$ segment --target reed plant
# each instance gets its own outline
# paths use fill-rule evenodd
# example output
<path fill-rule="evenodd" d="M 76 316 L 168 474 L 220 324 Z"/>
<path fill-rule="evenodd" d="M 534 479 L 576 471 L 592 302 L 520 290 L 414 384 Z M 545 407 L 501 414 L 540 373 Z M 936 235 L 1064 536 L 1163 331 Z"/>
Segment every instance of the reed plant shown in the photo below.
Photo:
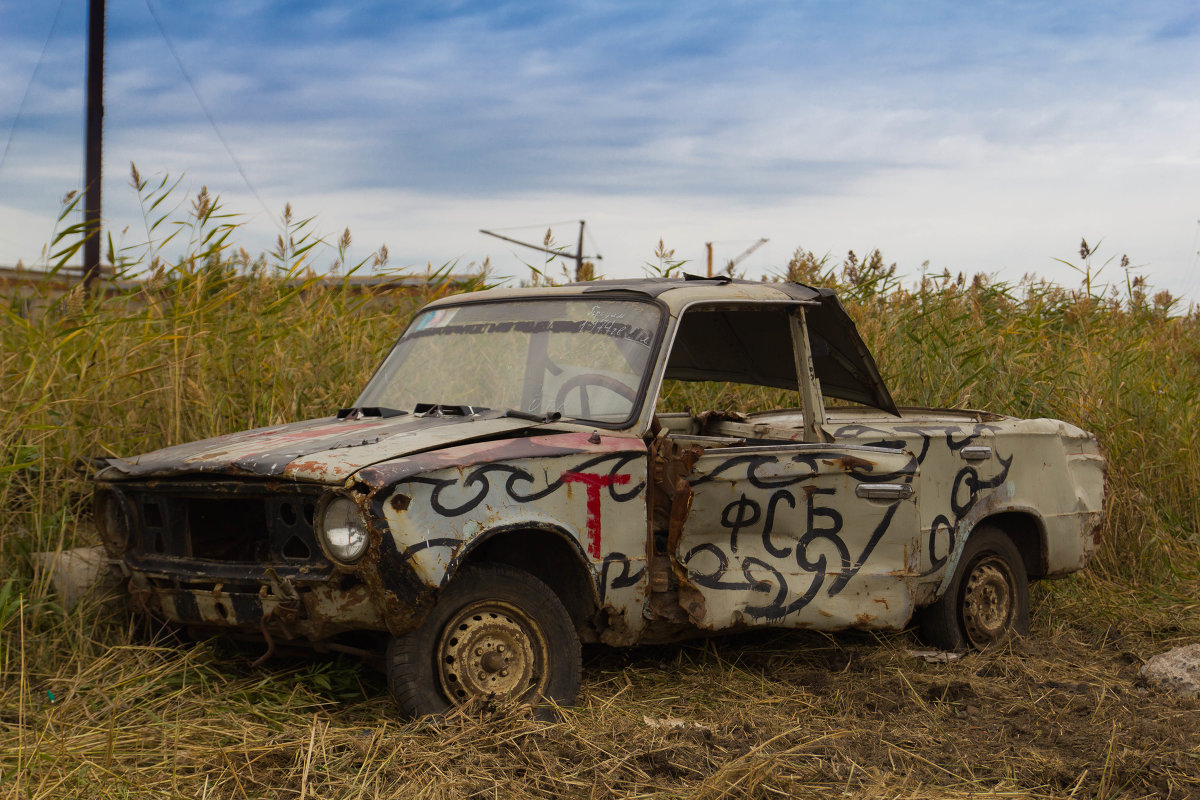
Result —
<path fill-rule="evenodd" d="M 1073 290 L 1030 277 L 1014 285 L 978 275 L 970 281 L 945 275 L 923 281 L 911 290 L 897 286 L 885 292 L 862 291 L 850 280 L 839 285 L 847 306 L 876 355 L 894 396 L 903 403 L 984 409 L 1016 416 L 1060 418 L 1096 434 L 1108 463 L 1106 514 L 1100 551 L 1092 568 L 1104 576 L 1145 584 L 1173 583 L 1177 577 L 1194 583 L 1200 569 L 1200 484 L 1192 466 L 1200 447 L 1200 308 L 1180 309 L 1168 292 L 1148 298 L 1143 277 L 1132 277 L 1116 285 L 1096 281 L 1095 255 L 1084 241 L 1077 269 L 1085 279 Z"/>
<path fill-rule="evenodd" d="M 840 792 L 847 796 L 1145 796 L 1186 796 L 1200 790 L 1195 724 L 1181 720 L 1171 701 L 1133 696 L 1137 649 L 1199 637 L 1200 527 L 1200 314 L 1132 277 L 1113 286 L 1098 281 L 1098 256 L 1085 244 L 1076 262 L 1082 285 L 1069 289 L 1030 277 L 1016 284 L 941 275 L 905 287 L 878 252 L 836 263 L 801 250 L 778 276 L 838 288 L 900 404 L 981 408 L 1005 414 L 1058 417 L 1097 433 L 1109 462 L 1108 510 L 1100 556 L 1083 578 L 1039 590 L 1032 643 L 935 667 L 910 660 L 905 636 L 772 634 L 678 647 L 590 653 L 581 706 L 550 725 L 514 714 L 442 727 L 396 722 L 380 678 L 346 659 L 256 666 L 215 644 L 185 647 L 86 604 L 70 611 L 59 606 L 30 553 L 93 543 L 88 481 L 97 457 L 132 454 L 215 434 L 329 414 L 350 402 L 417 307 L 439 295 L 485 286 L 488 276 L 451 282 L 452 265 L 425 271 L 408 291 L 363 293 L 351 276 L 390 270 L 384 249 L 348 264 L 349 232 L 329 241 L 315 233 L 315 222 L 284 211 L 277 247 L 256 257 L 235 248 L 240 221 L 206 191 L 177 208 L 171 180 L 133 173 L 146 220 L 135 242 L 107 242 L 118 280 L 91 292 L 0 301 L 0 536 L 0 798 L 114 797 L 612 796 L 776 796 Z M 45 266 L 60 270 L 75 253 L 70 198 Z M 729 394 L 718 401 L 733 407 L 762 400 Z"/>

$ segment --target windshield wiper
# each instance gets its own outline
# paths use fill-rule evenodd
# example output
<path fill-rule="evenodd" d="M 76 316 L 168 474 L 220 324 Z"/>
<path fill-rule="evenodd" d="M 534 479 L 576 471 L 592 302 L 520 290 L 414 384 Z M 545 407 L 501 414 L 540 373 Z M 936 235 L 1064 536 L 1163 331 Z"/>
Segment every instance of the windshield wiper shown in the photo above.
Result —
<path fill-rule="evenodd" d="M 446 404 L 417 402 L 412 413 L 418 416 L 432 416 L 436 417 L 449 416 L 455 416 L 470 417 L 489 410 L 487 407 L 458 404 Z"/>
<path fill-rule="evenodd" d="M 556 411 L 545 414 L 537 414 L 514 409 L 507 409 L 501 416 L 543 423 L 555 421 L 561 418 L 562 414 Z"/>
<path fill-rule="evenodd" d="M 489 412 L 488 418 L 505 417 L 531 421 L 541 423 L 556 421 L 562 417 L 561 413 L 556 411 L 544 414 L 539 414 L 527 412 L 517 409 L 507 409 L 502 412 L 491 412 L 490 408 L 482 406 L 473 406 L 457 404 L 443 404 L 418 402 L 413 411 L 414 415 L 439 417 L 446 416 L 456 416 L 469 417 Z"/>
<path fill-rule="evenodd" d="M 338 419 L 345 419 L 356 420 L 368 417 L 378 417 L 382 418 L 406 415 L 408 411 L 384 407 L 354 407 L 339 409 L 336 415 Z"/>

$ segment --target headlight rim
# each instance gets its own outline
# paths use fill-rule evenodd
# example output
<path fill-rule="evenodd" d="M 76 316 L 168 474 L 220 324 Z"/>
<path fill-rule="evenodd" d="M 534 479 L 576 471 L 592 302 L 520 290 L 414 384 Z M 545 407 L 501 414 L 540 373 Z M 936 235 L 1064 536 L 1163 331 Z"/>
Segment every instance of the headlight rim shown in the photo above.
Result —
<path fill-rule="evenodd" d="M 352 567 L 359 563 L 370 548 L 370 529 L 362 509 L 353 496 L 344 492 L 337 491 L 328 493 L 320 499 L 314 518 L 314 527 L 317 541 L 323 552 L 334 564 L 347 567 Z M 349 558 L 341 556 L 337 547 L 330 541 L 327 531 L 327 519 L 330 507 L 339 502 L 348 502 L 353 509 L 354 517 L 361 527 L 362 543 L 357 550 Z"/>

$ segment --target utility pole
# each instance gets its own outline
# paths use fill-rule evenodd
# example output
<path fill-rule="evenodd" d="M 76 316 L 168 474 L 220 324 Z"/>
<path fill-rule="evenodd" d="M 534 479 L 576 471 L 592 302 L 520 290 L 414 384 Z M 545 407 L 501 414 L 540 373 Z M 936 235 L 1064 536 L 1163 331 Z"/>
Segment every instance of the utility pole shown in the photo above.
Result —
<path fill-rule="evenodd" d="M 480 233 L 515 244 L 562 258 L 572 258 L 575 262 L 574 278 L 577 282 L 581 279 L 582 267 L 585 259 L 601 260 L 602 256 L 598 254 L 591 256 L 585 256 L 583 251 L 585 224 L 585 220 L 579 220 L 580 227 L 576 252 L 573 257 L 563 252 L 563 248 L 552 249 L 542 246 L 521 241 L 484 229 L 479 229 Z"/>
<path fill-rule="evenodd" d="M 584 231 L 585 225 L 585 221 L 580 219 L 580 227 L 575 260 L 576 262 L 574 280 L 578 283 L 581 279 L 583 260 Z"/>
<path fill-rule="evenodd" d="M 85 145 L 85 189 L 83 267 L 83 279 L 85 290 L 90 290 L 100 271 L 101 228 L 102 146 L 104 103 L 104 59 L 106 0 L 89 0 L 89 24 L 87 70 L 87 103 Z"/>
<path fill-rule="evenodd" d="M 733 259 L 729 260 L 726 264 L 725 270 L 731 277 L 734 267 L 770 240 L 766 238 L 761 238 Z M 706 242 L 705 245 L 707 253 L 707 277 L 713 277 L 713 242 Z"/>

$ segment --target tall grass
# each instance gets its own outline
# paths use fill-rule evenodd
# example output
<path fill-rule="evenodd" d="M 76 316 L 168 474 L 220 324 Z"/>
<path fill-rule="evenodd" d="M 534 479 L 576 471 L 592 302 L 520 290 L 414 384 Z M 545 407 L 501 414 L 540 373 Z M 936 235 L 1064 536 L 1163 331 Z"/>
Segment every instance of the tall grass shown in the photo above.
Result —
<path fill-rule="evenodd" d="M 1081 287 L 940 278 L 903 288 L 878 254 L 833 265 L 800 250 L 786 277 L 838 287 L 900 404 L 973 407 L 1020 415 L 1060 417 L 1097 433 L 1109 460 L 1109 504 L 1103 549 L 1090 575 L 1049 598 L 1066 620 L 1034 612 L 1044 649 L 973 655 L 952 666 L 914 667 L 902 638 L 874 640 L 767 639 L 592 658 L 580 708 L 550 727 L 519 718 L 444 730 L 419 723 L 397 725 L 380 680 L 344 662 L 252 668 L 204 648 L 162 647 L 85 606 L 68 613 L 59 607 L 28 553 L 93 542 L 87 484 L 90 457 L 131 454 L 200 437 L 329 413 L 349 403 L 416 308 L 446 291 L 478 288 L 487 278 L 451 287 L 448 268 L 430 272 L 413 291 L 374 296 L 314 277 L 319 241 L 312 222 L 285 212 L 277 248 L 256 258 L 234 248 L 238 225 L 205 190 L 181 211 L 169 212 L 172 184 L 135 175 L 147 222 L 138 242 L 108 244 L 118 271 L 146 278 L 134 289 L 0 302 L 0 570 L 0 797 L 272 796 L 566 796 L 570 795 L 783 796 L 805 792 L 947 796 L 1075 793 L 1104 797 L 1115 779 L 1144 793 L 1200 786 L 1194 763 L 1174 758 L 1190 734 L 1173 704 L 1133 693 L 1125 649 L 1195 634 L 1194 618 L 1166 631 L 1161 621 L 1196 611 L 1195 602 L 1175 599 L 1141 621 L 1125 599 L 1195 587 L 1200 559 L 1200 434 L 1200 316 L 1132 280 L 1115 290 L 1097 285 L 1091 249 L 1080 251 Z M 349 233 L 331 244 L 339 273 L 388 268 L 384 251 L 348 265 Z M 76 228 L 67 225 L 52 245 L 49 266 L 59 268 L 74 255 Z M 1042 735 L 1041 717 L 1052 712 L 1074 739 Z M 1035 748 L 1033 757 L 1012 758 L 1012 736 Z M 754 403 L 755 396 L 725 393 L 721 404 Z M 1118 627 L 1136 628 L 1128 645 Z"/>
<path fill-rule="evenodd" d="M 1117 288 L 1096 285 L 1092 252 L 1084 244 L 1078 269 L 1085 278 L 1078 289 L 1067 289 L 1029 278 L 1016 285 L 977 278 L 970 282 L 941 277 L 908 290 L 894 285 L 884 292 L 843 279 L 839 287 L 898 402 L 921 405 L 981 408 L 1022 417 L 1049 417 L 1065 420 L 1097 434 L 1108 463 L 1108 498 L 1103 541 L 1094 568 L 1104 575 L 1145 584 L 1197 577 L 1200 563 L 1200 401 L 1200 308 L 1172 314 L 1175 303 L 1167 292 L 1148 300 L 1140 277 Z"/>
<path fill-rule="evenodd" d="M 28 298 L 0 299 L 0 508 L 0 561 L 8 574 L 21 573 L 21 555 L 77 540 L 75 522 L 87 519 L 87 479 L 94 457 L 125 455 L 236 430 L 329 414 L 350 402 L 417 307 L 452 289 L 449 266 L 426 272 L 412 290 L 381 297 L 353 286 L 351 275 L 369 266 L 386 271 L 386 253 L 371 256 L 372 264 L 343 265 L 348 231 L 336 246 L 342 279 L 331 286 L 311 269 L 315 243 L 310 220 L 296 221 L 287 208 L 277 250 L 254 259 L 231 248 L 228 238 L 238 224 L 222 216 L 219 204 L 203 190 L 182 219 L 152 218 L 169 186 L 159 186 L 148 199 L 147 241 L 110 251 L 117 262 L 119 278 L 138 274 L 145 279 L 134 289 L 119 292 L 106 285 L 87 295 L 81 286 L 62 297 L 42 297 L 31 312 Z M 166 244 L 181 233 L 187 241 L 183 254 L 168 265 L 161 255 Z M 452 284 L 455 290 L 483 286 L 485 275 Z"/>
<path fill-rule="evenodd" d="M 296 220 L 288 207 L 276 249 L 255 259 L 232 247 L 238 224 L 205 189 L 183 211 L 163 212 L 173 187 L 165 179 L 152 185 L 133 171 L 146 217 L 144 240 L 108 249 L 121 273 L 147 276 L 134 291 L 84 294 L 80 288 L 27 314 L 28 302 L 6 299 L 0 307 L 0 504 L 10 512 L 0 517 L 0 563 L 11 576 L 25 574 L 22 555 L 78 541 L 76 522 L 86 518 L 88 457 L 130 454 L 220 433 L 330 413 L 351 400 L 416 307 L 450 289 L 445 267 L 411 291 L 378 296 L 356 292 L 348 276 L 365 267 L 386 268 L 386 252 L 354 266 L 344 264 L 349 232 L 340 237 L 335 264 L 347 277 L 339 283 L 320 285 L 312 269 L 316 243 L 311 220 Z M 836 287 L 870 346 L 900 404 L 983 408 L 1013 415 L 1058 417 L 1097 433 L 1109 462 L 1109 511 L 1098 569 L 1109 575 L 1149 583 L 1195 572 L 1200 524 L 1200 403 L 1200 311 L 1178 312 L 1168 294 L 1150 299 L 1140 278 L 1115 289 L 1096 283 L 1095 255 L 1086 245 L 1080 250 L 1082 286 L 1070 289 L 1031 279 L 1014 284 L 944 275 L 904 288 L 877 251 L 861 262 L 852 255 L 837 268 L 801 250 L 787 267 L 786 277 Z M 63 261 L 70 256 L 70 227 L 54 243 Z M 186 244 L 169 265 L 162 255 L 170 242 Z"/>

